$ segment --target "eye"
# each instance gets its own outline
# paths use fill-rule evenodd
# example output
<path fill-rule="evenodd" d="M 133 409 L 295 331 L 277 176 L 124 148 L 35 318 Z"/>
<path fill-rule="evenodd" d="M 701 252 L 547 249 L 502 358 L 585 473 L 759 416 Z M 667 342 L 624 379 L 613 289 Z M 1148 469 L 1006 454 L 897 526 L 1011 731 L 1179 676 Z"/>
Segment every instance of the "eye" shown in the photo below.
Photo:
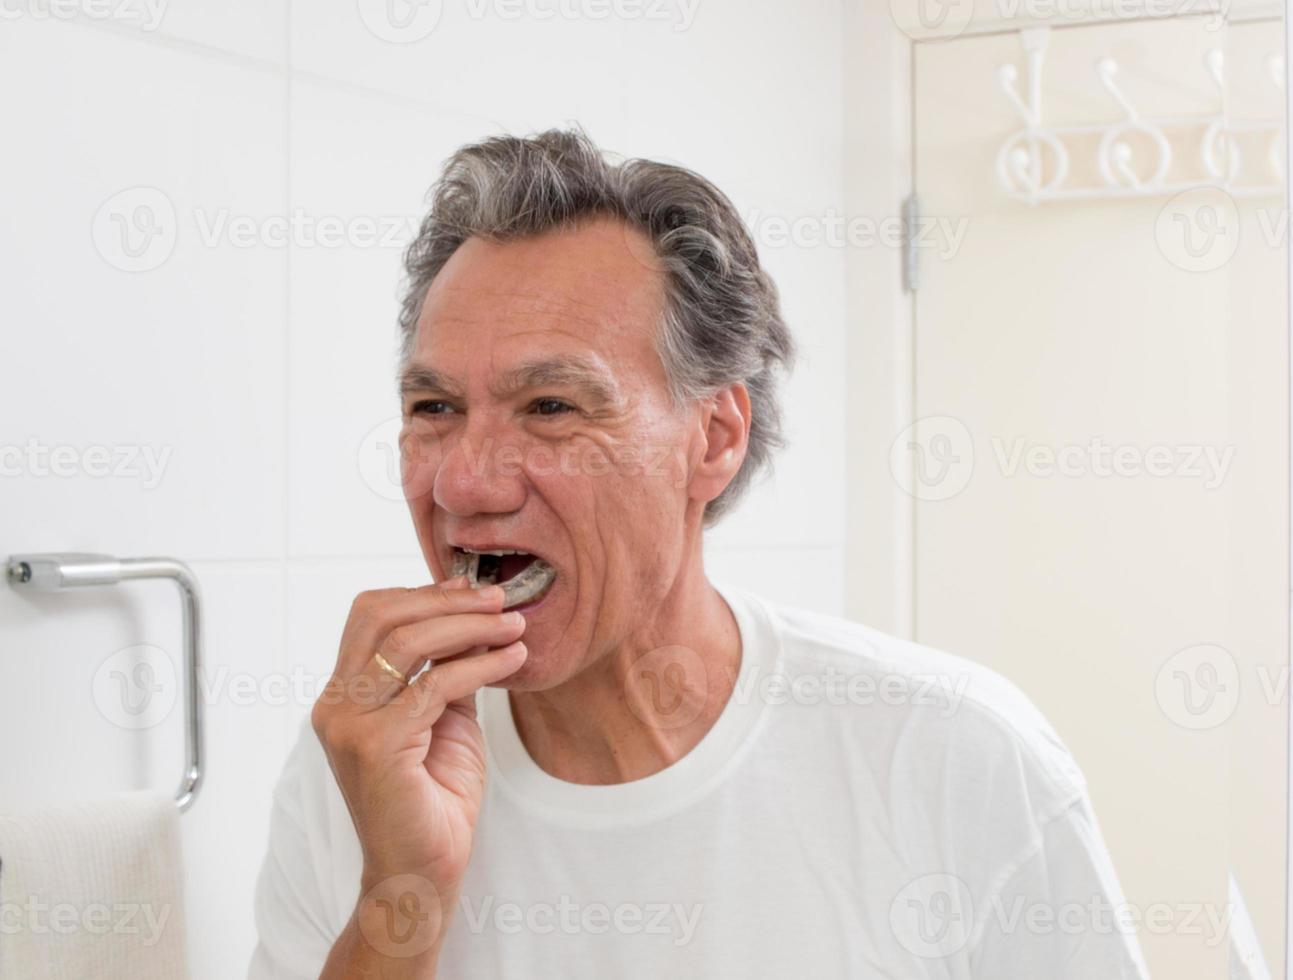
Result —
<path fill-rule="evenodd" d="M 549 416 L 574 411 L 574 406 L 559 399 L 550 397 L 537 399 L 531 404 L 531 408 L 536 414 Z"/>
<path fill-rule="evenodd" d="M 410 409 L 410 415 L 440 415 L 453 411 L 453 407 L 447 401 L 432 399 L 426 399 L 414 403 Z"/>

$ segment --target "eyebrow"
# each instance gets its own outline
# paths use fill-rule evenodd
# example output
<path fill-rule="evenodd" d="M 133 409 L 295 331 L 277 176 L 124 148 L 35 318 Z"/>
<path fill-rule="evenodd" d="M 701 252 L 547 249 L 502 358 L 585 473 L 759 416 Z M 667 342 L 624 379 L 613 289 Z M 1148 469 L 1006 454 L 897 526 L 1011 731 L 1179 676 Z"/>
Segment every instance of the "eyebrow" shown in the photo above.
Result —
<path fill-rule="evenodd" d="M 548 387 L 575 388 L 600 406 L 616 401 L 616 389 L 612 382 L 594 361 L 578 355 L 547 358 L 523 364 L 505 374 L 494 393 L 504 397 L 527 388 Z M 399 386 L 401 395 L 430 390 L 461 397 L 461 388 L 443 373 L 424 365 L 410 365 L 401 372 Z"/>
<path fill-rule="evenodd" d="M 409 365 L 400 371 L 398 386 L 400 395 L 405 396 L 414 392 L 425 391 L 433 391 L 457 396 L 461 396 L 461 390 L 444 374 L 430 367 L 418 365 Z"/>

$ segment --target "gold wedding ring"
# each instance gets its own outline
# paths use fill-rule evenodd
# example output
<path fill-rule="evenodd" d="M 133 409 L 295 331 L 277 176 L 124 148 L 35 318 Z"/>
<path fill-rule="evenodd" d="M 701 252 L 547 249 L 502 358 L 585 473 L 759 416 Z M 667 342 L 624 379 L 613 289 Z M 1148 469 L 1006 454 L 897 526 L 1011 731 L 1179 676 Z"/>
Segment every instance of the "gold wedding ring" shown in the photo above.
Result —
<path fill-rule="evenodd" d="M 380 653 L 376 653 L 374 657 L 380 668 L 388 674 L 397 680 L 404 686 L 408 686 L 408 681 L 405 675 L 400 671 L 389 663 Z"/>

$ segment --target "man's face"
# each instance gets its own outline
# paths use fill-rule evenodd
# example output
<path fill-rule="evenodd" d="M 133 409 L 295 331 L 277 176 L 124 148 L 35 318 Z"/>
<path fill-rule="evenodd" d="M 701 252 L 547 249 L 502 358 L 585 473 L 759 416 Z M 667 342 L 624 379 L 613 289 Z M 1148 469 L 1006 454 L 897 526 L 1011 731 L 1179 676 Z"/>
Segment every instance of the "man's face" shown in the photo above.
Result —
<path fill-rule="evenodd" d="M 541 557 L 557 571 L 546 593 L 524 607 L 528 660 L 503 686 L 519 690 L 542 690 L 562 682 L 631 636 L 649 633 L 652 614 L 672 588 L 686 550 L 687 477 L 703 442 L 698 412 L 673 406 L 654 341 L 663 309 L 663 283 L 648 240 L 615 220 L 599 219 L 569 230 L 498 244 L 474 237 L 462 245 L 435 279 L 425 299 L 403 385 L 405 490 L 422 550 L 438 581 L 452 574 L 455 547 L 478 551 L 515 550 Z M 526 560 L 508 558 L 504 575 Z"/>

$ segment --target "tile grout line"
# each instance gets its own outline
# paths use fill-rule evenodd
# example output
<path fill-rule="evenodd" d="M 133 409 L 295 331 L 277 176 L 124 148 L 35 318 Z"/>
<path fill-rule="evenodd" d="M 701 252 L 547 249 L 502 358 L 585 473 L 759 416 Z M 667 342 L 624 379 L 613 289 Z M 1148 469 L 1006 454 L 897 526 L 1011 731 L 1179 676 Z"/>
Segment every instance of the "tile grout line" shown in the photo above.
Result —
<path fill-rule="evenodd" d="M 229 66 L 277 75 L 288 71 L 287 66 L 262 58 L 190 39 L 154 32 L 146 32 L 137 28 L 98 20 L 76 20 L 63 27 L 107 34 L 124 40 L 168 50 L 173 53 L 189 55 L 225 63 Z"/>
<path fill-rule="evenodd" d="M 293 80 L 307 82 L 343 93 L 371 98 L 392 105 L 483 122 L 493 125 L 497 121 L 469 113 L 464 113 L 441 103 L 392 92 L 365 84 L 294 67 L 291 60 L 291 5 L 289 1 L 285 18 L 284 61 L 280 63 L 194 40 L 155 32 L 145 33 L 132 27 L 97 21 L 77 22 L 74 26 L 81 29 L 109 34 L 118 38 L 167 50 L 174 53 L 195 56 L 236 68 L 286 76 L 289 83 Z"/>

